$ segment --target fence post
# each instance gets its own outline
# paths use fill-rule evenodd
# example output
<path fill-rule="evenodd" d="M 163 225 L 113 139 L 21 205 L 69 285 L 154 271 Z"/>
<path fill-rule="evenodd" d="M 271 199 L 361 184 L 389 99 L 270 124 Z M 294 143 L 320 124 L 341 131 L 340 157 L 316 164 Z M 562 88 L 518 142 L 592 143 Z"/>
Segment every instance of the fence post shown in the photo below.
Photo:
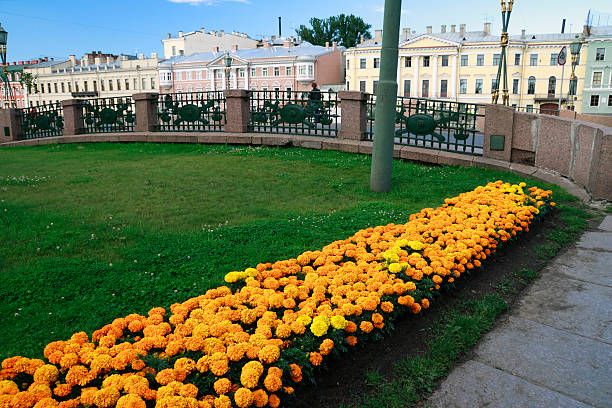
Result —
<path fill-rule="evenodd" d="M 514 109 L 503 105 L 489 104 L 485 108 L 485 135 L 483 147 L 483 156 L 491 158 L 511 162 L 514 115 Z"/>
<path fill-rule="evenodd" d="M 18 113 L 18 109 L 12 108 L 8 108 L 4 109 L 0 109 L 0 143 L 16 141 L 22 138 L 22 133 L 21 118 Z"/>
<path fill-rule="evenodd" d="M 135 132 L 151 132 L 156 131 L 158 119 L 157 114 L 158 93 L 137 93 L 132 96 L 135 103 L 135 109 L 136 121 L 134 129 Z"/>
<path fill-rule="evenodd" d="M 359 140 L 359 141 L 366 140 L 367 116 L 367 104 L 368 94 L 363 92 L 355 91 L 339 91 L 341 111 L 341 129 L 338 134 L 338 138 L 342 139 Z"/>
<path fill-rule="evenodd" d="M 225 132 L 232 133 L 247 133 L 250 120 L 250 91 L 239 89 L 224 90 L 224 96 L 226 100 L 226 117 Z"/>
<path fill-rule="evenodd" d="M 64 126 L 63 135 L 65 136 L 82 134 L 84 131 L 83 108 L 83 101 L 78 99 L 70 99 L 61 101 L 64 117 Z"/>

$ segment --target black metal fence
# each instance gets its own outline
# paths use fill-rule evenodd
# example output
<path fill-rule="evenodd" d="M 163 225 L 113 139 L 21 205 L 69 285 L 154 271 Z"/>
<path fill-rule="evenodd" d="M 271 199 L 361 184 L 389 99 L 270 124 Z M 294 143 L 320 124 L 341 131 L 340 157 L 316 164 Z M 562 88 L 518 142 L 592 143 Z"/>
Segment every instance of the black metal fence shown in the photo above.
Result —
<path fill-rule="evenodd" d="M 336 137 L 340 127 L 339 100 L 337 92 L 321 92 L 317 95 L 310 92 L 272 90 L 274 91 L 251 91 L 250 102 L 251 117 L 249 127 L 250 131 L 257 133 L 273 133 L 294 134 L 329 137 Z"/>
<path fill-rule="evenodd" d="M 111 97 L 91 99 L 84 100 L 83 109 L 84 133 L 130 132 L 134 132 L 134 127 L 136 120 L 134 99 L 130 96 L 123 97 Z"/>
<path fill-rule="evenodd" d="M 157 131 L 195 131 L 206 132 L 223 131 L 226 123 L 226 101 L 222 91 L 208 91 L 206 92 L 178 93 L 160 94 L 158 101 L 158 118 Z"/>
<path fill-rule="evenodd" d="M 406 97 L 397 97 L 394 140 L 395 144 L 408 145 L 425 148 L 475 155 L 483 155 L 484 133 L 484 106 L 476 104 Z M 375 116 L 375 95 L 370 95 L 367 103 L 368 115 L 366 133 L 368 140 L 373 140 Z"/>
<path fill-rule="evenodd" d="M 64 124 L 62 105 L 59 103 L 51 103 L 47 104 L 41 104 L 34 107 L 19 109 L 18 114 L 20 117 L 22 129 L 22 137 L 25 139 L 30 139 L 57 136 L 61 136 L 63 132 Z"/>

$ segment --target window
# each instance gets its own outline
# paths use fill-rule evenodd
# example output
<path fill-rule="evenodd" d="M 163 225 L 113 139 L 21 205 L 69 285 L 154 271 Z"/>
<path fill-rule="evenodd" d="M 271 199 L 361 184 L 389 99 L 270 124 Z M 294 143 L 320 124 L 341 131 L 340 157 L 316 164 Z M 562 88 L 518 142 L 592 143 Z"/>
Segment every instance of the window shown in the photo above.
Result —
<path fill-rule="evenodd" d="M 88 82 L 86 81 L 84 81 L 84 91 L 87 92 L 88 90 Z"/>
<path fill-rule="evenodd" d="M 240 78 L 244 78 L 246 74 L 244 69 L 239 69 L 239 76 Z"/>
<path fill-rule="evenodd" d="M 468 55 L 462 55 L 461 58 L 461 66 L 468 66 Z"/>
<path fill-rule="evenodd" d="M 176 54 L 176 46 L 172 46 L 172 55 L 175 56 Z"/>
<path fill-rule="evenodd" d="M 348 58 L 346 61 L 346 69 L 349 70 L 350 68 L 350 61 Z M 289 68 L 290 67 L 286 68 L 289 69 Z M 289 75 L 291 74 L 286 74 Z"/>
<path fill-rule="evenodd" d="M 65 86 L 63 81 L 61 84 L 61 92 L 64 93 L 65 93 Z"/>
<path fill-rule="evenodd" d="M 482 54 L 478 54 L 477 57 L 477 66 L 483 66 L 484 64 L 484 55 Z"/>
<path fill-rule="evenodd" d="M 51 83 L 49 83 L 47 84 L 48 92 L 49 93 L 51 93 Z"/>
<path fill-rule="evenodd" d="M 146 78 L 142 78 L 141 83 L 141 88 L 142 90 L 146 90 L 147 85 Z"/>
<path fill-rule="evenodd" d="M 467 94 L 467 79 L 460 79 L 459 88 L 459 93 L 462 94 Z"/>
<path fill-rule="evenodd" d="M 499 86 L 497 80 L 497 78 L 493 78 L 491 84 L 491 89 L 492 93 L 495 89 L 499 89 L 498 86 Z"/>
<path fill-rule="evenodd" d="M 380 58 L 374 58 L 373 61 L 373 67 L 376 68 L 380 68 Z"/>
<path fill-rule="evenodd" d="M 531 54 L 530 57 L 530 66 L 537 66 L 538 64 L 538 54 Z"/>
<path fill-rule="evenodd" d="M 350 82 L 348 81 L 347 80 L 345 90 L 350 90 Z"/>
<path fill-rule="evenodd" d="M 216 70 L 215 72 L 216 74 L 216 78 L 218 79 L 222 79 L 223 77 L 224 71 L 220 70 Z M 266 74 L 267 76 L 267 73 Z"/>
<path fill-rule="evenodd" d="M 440 85 L 440 97 L 444 97 L 443 98 L 447 97 L 448 89 L 448 81 L 446 80 L 441 80 Z"/>
<path fill-rule="evenodd" d="M 512 93 L 516 95 L 517 94 L 519 94 L 519 79 L 513 79 L 513 84 Z"/>
<path fill-rule="evenodd" d="M 268 76 L 268 69 L 269 68 L 266 67 L 262 68 L 262 76 Z"/>
<path fill-rule="evenodd" d="M 307 75 L 306 74 L 306 69 L 305 65 L 302 65 L 298 66 L 298 75 L 303 76 Z"/>
<path fill-rule="evenodd" d="M 612 94 L 611 94 L 609 95 L 608 96 L 608 106 L 612 106 Z"/>
<path fill-rule="evenodd" d="M 280 67 L 274 67 L 274 76 L 280 76 Z"/>
<path fill-rule="evenodd" d="M 548 97 L 554 97 L 556 92 L 556 77 L 552 76 L 550 78 L 549 76 L 548 89 Z"/>
<path fill-rule="evenodd" d="M 597 48 L 596 51 L 596 56 L 595 60 L 598 61 L 603 61 L 605 57 L 605 48 Z"/>
<path fill-rule="evenodd" d="M 423 56 L 423 67 L 429 67 L 430 65 L 430 56 Z"/>
<path fill-rule="evenodd" d="M 359 84 L 360 84 L 359 88 L 360 92 L 366 92 L 366 82 L 364 81 L 360 81 Z"/>
<path fill-rule="evenodd" d="M 96 91 L 97 93 L 98 89 L 97 81 L 93 81 L 93 89 L 95 93 Z"/>
<path fill-rule="evenodd" d="M 58 87 L 57 83 L 58 82 L 54 83 L 54 89 L 55 93 L 58 93 Z"/>
<path fill-rule="evenodd" d="M 129 85 L 130 87 L 129 83 L 129 80 L 127 79 L 125 79 L 125 90 L 129 90 Z"/>
<path fill-rule="evenodd" d="M 483 80 L 481 79 L 476 79 L 475 82 L 475 94 L 482 94 L 483 92 Z"/>
<path fill-rule="evenodd" d="M 590 104 L 591 107 L 598 107 L 599 105 L 599 95 L 591 95 Z"/>
<path fill-rule="evenodd" d="M 373 81 L 372 86 L 373 94 L 376 94 L 377 90 L 378 81 Z"/>
<path fill-rule="evenodd" d="M 361 58 L 360 61 L 360 69 L 365 69 L 366 67 L 366 60 L 365 58 Z"/>
<path fill-rule="evenodd" d="M 133 78 L 133 89 L 136 90 L 138 89 L 138 83 L 137 78 Z M 95 81 L 94 83 L 94 91 L 95 89 Z"/>
<path fill-rule="evenodd" d="M 256 75 L 256 68 L 250 68 L 250 75 L 251 77 L 255 77 Z"/>
<path fill-rule="evenodd" d="M 514 60 L 514 65 L 516 65 L 517 66 L 521 64 L 521 54 L 515 54 L 514 57 L 515 57 Z"/>
<path fill-rule="evenodd" d="M 428 97 L 429 89 L 429 80 L 423 80 L 422 83 L 422 97 Z"/>
<path fill-rule="evenodd" d="M 206 79 L 210 79 L 211 77 L 211 72 L 210 70 L 206 70 Z"/>
<path fill-rule="evenodd" d="M 535 90 L 536 82 L 535 77 L 531 76 L 530 76 L 528 80 L 528 86 L 527 93 L 531 95 L 533 95 L 535 94 Z"/>
<path fill-rule="evenodd" d="M 602 72 L 593 72 L 592 81 L 592 85 L 593 87 L 597 87 L 601 86 L 602 82 Z"/>
<path fill-rule="evenodd" d="M 105 91 L 105 80 L 101 79 L 103 80 L 100 80 L 101 91 Z"/>
<path fill-rule="evenodd" d="M 308 65 L 308 72 L 309 76 L 313 76 L 314 74 L 314 66 L 312 65 Z"/>
<path fill-rule="evenodd" d="M 285 72 L 286 70 L 286 76 L 291 76 L 292 74 L 292 67 L 286 67 Z"/>
<path fill-rule="evenodd" d="M 556 53 L 552 53 L 550 57 L 550 65 L 553 66 L 557 66 L 558 64 L 558 54 Z"/>
<path fill-rule="evenodd" d="M 493 57 L 493 64 L 494 66 L 498 66 L 500 64 L 501 58 L 501 54 L 494 54 Z"/>
<path fill-rule="evenodd" d="M 202 71 L 198 70 L 200 71 L 196 71 L 196 80 L 202 80 Z"/>
<path fill-rule="evenodd" d="M 412 67 L 412 57 L 405 57 L 404 60 L 404 67 Z"/>
<path fill-rule="evenodd" d="M 156 88 L 155 78 L 153 76 L 151 79 L 151 89 L 153 90 L 157 89 Z"/>
<path fill-rule="evenodd" d="M 526 106 L 526 112 L 531 113 L 533 112 L 533 105 L 529 104 L 527 105 Z"/>
<path fill-rule="evenodd" d="M 192 72 L 190 71 L 188 72 L 184 72 L 183 75 L 183 79 L 186 80 L 191 80 L 192 78 Z"/>
<path fill-rule="evenodd" d="M 441 66 L 446 67 L 449 65 L 449 56 L 447 55 L 443 55 L 442 58 L 441 62 Z"/>
<path fill-rule="evenodd" d="M 404 95 L 405 97 L 409 97 L 410 96 L 411 88 L 411 81 L 409 80 L 404 80 Z"/>
<path fill-rule="evenodd" d="M 121 82 L 118 78 L 117 80 L 117 90 L 120 91 L 121 89 Z"/>
<path fill-rule="evenodd" d="M 109 80 L 108 83 L 109 87 L 109 91 L 113 91 L 113 80 Z"/>

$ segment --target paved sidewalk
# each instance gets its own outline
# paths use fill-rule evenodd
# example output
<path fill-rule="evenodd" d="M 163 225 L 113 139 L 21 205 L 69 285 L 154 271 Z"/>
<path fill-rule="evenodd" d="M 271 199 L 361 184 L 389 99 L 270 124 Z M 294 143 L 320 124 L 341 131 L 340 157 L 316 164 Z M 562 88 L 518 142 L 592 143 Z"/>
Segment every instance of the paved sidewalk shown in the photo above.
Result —
<path fill-rule="evenodd" d="M 443 408 L 502 407 L 506 408 L 521 407 L 612 407 L 612 216 L 607 216 L 599 227 L 600 231 L 584 233 L 577 245 L 557 258 L 542 271 L 542 276 L 528 289 L 516 306 L 499 326 L 484 337 L 474 351 L 472 359 L 453 369 L 450 375 L 425 404 L 429 407 Z"/>

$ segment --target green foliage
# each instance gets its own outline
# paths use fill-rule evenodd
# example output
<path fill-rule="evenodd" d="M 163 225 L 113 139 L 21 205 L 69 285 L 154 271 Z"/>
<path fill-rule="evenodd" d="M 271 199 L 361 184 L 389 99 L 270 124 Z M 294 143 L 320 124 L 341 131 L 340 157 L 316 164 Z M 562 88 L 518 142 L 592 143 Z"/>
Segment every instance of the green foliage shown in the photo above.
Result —
<path fill-rule="evenodd" d="M 35 82 L 38 77 L 38 75 L 33 75 L 32 73 L 28 72 L 22 72 L 20 76 L 19 82 L 22 87 L 26 87 L 28 91 L 28 93 L 31 93 L 31 89 Z"/>
<path fill-rule="evenodd" d="M 337 16 L 332 16 L 326 19 L 311 18 L 309 22 L 311 27 L 300 25 L 296 32 L 302 39 L 316 45 L 325 45 L 326 42 L 331 42 L 335 41 L 340 45 L 350 48 L 356 45 L 361 35 L 366 39 L 370 39 L 371 35 L 369 31 L 371 25 L 364 22 L 362 18 L 352 15 L 341 14 Z"/>

